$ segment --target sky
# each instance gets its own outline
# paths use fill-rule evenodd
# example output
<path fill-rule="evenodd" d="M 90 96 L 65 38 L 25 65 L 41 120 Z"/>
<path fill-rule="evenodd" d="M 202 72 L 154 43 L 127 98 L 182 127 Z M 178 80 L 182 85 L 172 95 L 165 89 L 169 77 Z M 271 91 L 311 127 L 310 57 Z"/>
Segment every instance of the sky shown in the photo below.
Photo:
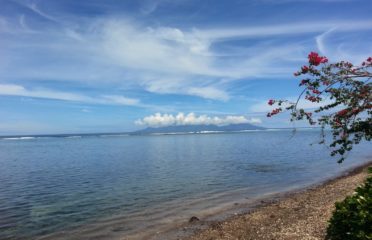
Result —
<path fill-rule="evenodd" d="M 89 0 L 0 0 L 0 135 L 70 133 L 116 132 L 131 131 L 149 126 L 164 126 L 178 124 L 212 124 L 251 123 L 266 127 L 291 127 L 287 114 L 270 119 L 265 117 L 270 108 L 267 104 L 268 99 L 294 99 L 301 91 L 298 85 L 300 80 L 292 75 L 306 62 L 307 54 L 312 50 L 328 57 L 331 62 L 345 60 L 358 64 L 372 54 L 372 1 L 368 0 L 162 0 Z"/>

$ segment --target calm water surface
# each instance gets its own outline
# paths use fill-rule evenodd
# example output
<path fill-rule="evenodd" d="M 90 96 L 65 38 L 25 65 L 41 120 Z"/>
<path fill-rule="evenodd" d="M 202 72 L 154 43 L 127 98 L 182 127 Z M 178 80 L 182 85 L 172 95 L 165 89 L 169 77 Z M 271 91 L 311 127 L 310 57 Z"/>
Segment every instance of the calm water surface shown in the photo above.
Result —
<path fill-rule="evenodd" d="M 344 164 L 338 165 L 335 159 L 329 158 L 329 150 L 324 146 L 314 144 L 319 138 L 319 131 L 301 131 L 292 137 L 291 131 L 262 131 L 230 134 L 203 134 L 152 136 L 95 136 L 74 138 L 0 139 L 0 239 L 54 239 L 70 237 L 67 239 L 112 238 L 134 234 L 156 226 L 166 226 L 175 221 L 186 221 L 191 216 L 197 214 L 209 214 L 219 206 L 242 199 L 249 199 L 273 192 L 278 192 L 303 187 L 330 178 L 351 167 L 367 161 L 372 154 L 369 142 L 357 147 Z"/>

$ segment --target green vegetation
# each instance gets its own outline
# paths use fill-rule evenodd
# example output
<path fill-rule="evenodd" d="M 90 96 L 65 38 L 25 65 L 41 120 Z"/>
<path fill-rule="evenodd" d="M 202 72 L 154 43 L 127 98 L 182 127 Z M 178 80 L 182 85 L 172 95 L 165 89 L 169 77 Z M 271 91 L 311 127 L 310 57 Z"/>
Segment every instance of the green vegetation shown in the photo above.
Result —
<path fill-rule="evenodd" d="M 331 219 L 330 220 L 330 224 L 327 230 L 327 239 L 332 240 L 363 240 L 372 239 L 372 176 L 370 175 L 367 179 L 364 185 L 357 188 L 353 196 L 349 196 L 344 200 L 335 204 L 336 208 Z M 372 168 L 369 169 L 371 175 Z"/>

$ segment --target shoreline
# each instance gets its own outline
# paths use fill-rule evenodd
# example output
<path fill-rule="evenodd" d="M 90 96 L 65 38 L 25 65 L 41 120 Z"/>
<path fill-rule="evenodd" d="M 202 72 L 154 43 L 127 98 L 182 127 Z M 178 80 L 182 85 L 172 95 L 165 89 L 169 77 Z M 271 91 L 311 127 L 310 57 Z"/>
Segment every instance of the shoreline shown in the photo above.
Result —
<path fill-rule="evenodd" d="M 187 208 L 201 202 L 209 203 L 202 208 L 200 206 L 192 211 L 188 210 L 185 212 L 177 212 L 177 209 L 173 209 L 176 205 L 168 205 L 169 211 L 164 211 L 165 209 L 161 207 L 157 209 L 159 213 L 147 220 L 145 224 L 141 221 L 146 217 L 146 214 L 136 214 L 123 217 L 119 216 L 112 218 L 108 218 L 80 227 L 69 230 L 56 232 L 35 238 L 44 240 L 51 239 L 66 239 L 67 235 L 69 239 L 113 239 L 134 240 L 141 239 L 164 240 L 183 239 L 188 240 L 211 239 L 224 239 L 226 238 L 203 237 L 203 233 L 212 229 L 220 229 L 221 225 L 230 223 L 236 221 L 237 218 L 255 213 L 267 207 L 295 197 L 304 195 L 308 192 L 318 188 L 323 188 L 330 184 L 357 174 L 363 171 L 368 166 L 372 165 L 372 161 L 368 161 L 362 164 L 352 166 L 337 174 L 314 183 L 303 186 L 293 186 L 273 192 L 268 192 L 264 194 L 253 197 L 248 197 L 244 195 L 240 195 L 232 192 L 227 192 L 201 199 L 195 199 L 190 202 L 183 200 L 183 208 Z M 200 219 L 191 223 L 187 222 L 194 216 Z M 229 201 L 225 201 L 226 194 L 233 194 Z M 142 226 L 138 228 L 138 224 Z"/>
<path fill-rule="evenodd" d="M 236 206 L 235 213 L 231 214 L 231 209 L 226 212 L 219 215 L 220 220 L 213 220 L 212 216 L 193 223 L 189 223 L 181 228 L 148 238 L 151 239 L 179 239 L 186 240 L 219 239 L 250 239 L 254 240 L 265 239 L 312 239 L 324 239 L 327 222 L 334 208 L 334 202 L 343 200 L 348 195 L 352 194 L 355 188 L 363 182 L 367 175 L 367 168 L 372 166 L 372 160 L 361 165 L 350 168 L 333 177 L 303 188 L 280 193 L 275 193 L 270 196 L 263 197 L 259 199 L 254 203 L 249 203 L 251 207 Z"/>

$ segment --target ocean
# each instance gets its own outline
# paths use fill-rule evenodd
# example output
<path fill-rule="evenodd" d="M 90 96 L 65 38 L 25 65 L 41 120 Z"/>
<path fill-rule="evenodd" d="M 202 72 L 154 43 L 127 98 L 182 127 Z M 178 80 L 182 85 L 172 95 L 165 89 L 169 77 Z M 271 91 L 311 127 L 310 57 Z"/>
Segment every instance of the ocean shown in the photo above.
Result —
<path fill-rule="evenodd" d="M 210 218 L 230 207 L 248 203 L 264 196 L 303 188 L 331 178 L 350 168 L 371 160 L 372 151 L 369 143 L 362 143 L 353 150 L 343 164 L 337 164 L 337 159 L 329 156 L 330 150 L 324 145 L 317 144 L 320 138 L 320 130 L 302 130 L 293 134 L 291 130 L 257 131 L 239 133 L 162 135 L 133 136 L 127 135 L 85 135 L 30 137 L 9 137 L 0 139 L 0 239 L 113 239 L 127 236 L 139 239 L 186 223 L 191 216 Z"/>

